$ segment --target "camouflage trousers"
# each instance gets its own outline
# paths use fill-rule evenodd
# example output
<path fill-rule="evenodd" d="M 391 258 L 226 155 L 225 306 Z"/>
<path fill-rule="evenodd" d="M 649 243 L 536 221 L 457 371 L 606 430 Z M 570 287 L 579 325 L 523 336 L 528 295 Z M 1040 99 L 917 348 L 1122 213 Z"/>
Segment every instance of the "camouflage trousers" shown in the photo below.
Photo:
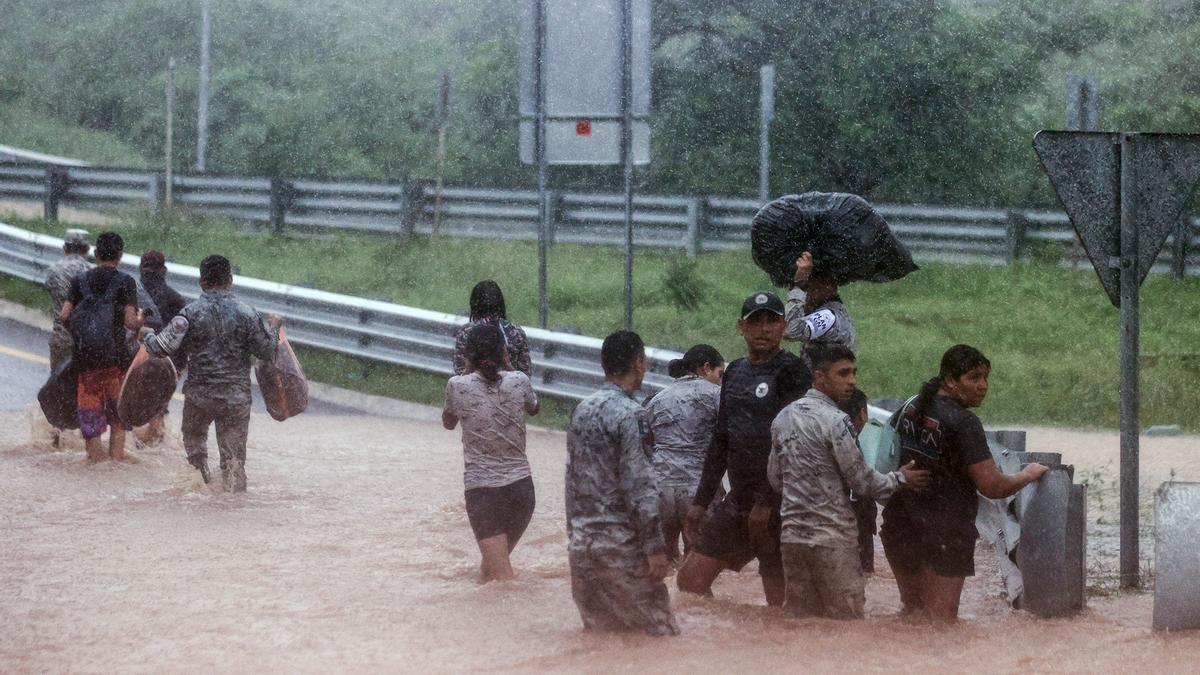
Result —
<path fill-rule="evenodd" d="M 52 332 L 48 341 L 49 350 L 50 368 L 52 373 L 57 371 L 58 367 L 67 360 L 71 358 L 73 354 L 74 342 L 69 333 L 64 329 L 60 329 L 56 327 Z"/>
<path fill-rule="evenodd" d="M 864 617 L 865 582 L 862 572 L 859 550 L 856 545 L 840 548 L 791 543 L 781 543 L 781 550 L 786 587 L 784 608 L 795 617 L 822 616 L 838 619 L 855 619 Z"/>
<path fill-rule="evenodd" d="M 207 466 L 207 442 L 209 425 L 215 425 L 223 482 L 226 488 L 232 491 L 246 491 L 245 459 L 250 412 L 250 401 L 235 397 L 231 400 L 209 399 L 188 395 L 185 399 L 182 418 L 182 435 L 189 463 L 207 474 L 207 468 L 201 469 L 201 465 Z"/>
<path fill-rule="evenodd" d="M 640 631 L 653 636 L 679 635 L 679 630 L 671 610 L 669 593 L 665 582 L 648 579 L 648 563 L 640 553 L 619 556 L 570 554 L 571 583 L 572 595 L 586 630 L 611 631 Z"/>

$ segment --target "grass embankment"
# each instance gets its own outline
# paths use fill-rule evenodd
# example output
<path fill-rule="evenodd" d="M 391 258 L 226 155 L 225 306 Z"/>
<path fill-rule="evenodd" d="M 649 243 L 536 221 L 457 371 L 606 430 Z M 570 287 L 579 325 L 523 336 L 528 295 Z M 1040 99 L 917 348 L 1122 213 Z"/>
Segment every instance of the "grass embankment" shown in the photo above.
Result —
<path fill-rule="evenodd" d="M 133 147 L 111 134 L 61 122 L 20 102 L 12 102 L 0 105 L 0 144 L 86 161 L 97 165 L 127 167 L 141 167 L 146 165 L 146 161 Z"/>
<path fill-rule="evenodd" d="M 942 351 L 963 341 L 981 348 L 993 362 L 992 390 L 980 413 L 986 423 L 1116 428 L 1118 411 L 1118 317 L 1091 271 L 1069 271 L 1053 265 L 1024 264 L 1009 268 L 930 264 L 903 280 L 887 285 L 851 284 L 842 293 L 860 331 L 860 386 L 872 397 L 904 397 L 913 394 L 921 382 L 934 374 Z M 531 243 L 417 237 L 409 241 L 372 235 L 354 235 L 317 239 L 245 235 L 229 222 L 176 217 L 169 226 L 132 214 L 120 228 L 132 252 L 159 247 L 180 263 L 196 264 L 207 253 L 224 252 L 246 275 L 449 312 L 465 313 L 470 288 L 478 279 L 493 278 L 505 289 L 510 318 L 527 326 L 536 323 L 536 247 Z M 735 326 L 740 303 L 749 292 L 769 286 L 766 276 L 752 264 L 746 251 L 708 254 L 689 267 L 677 251 L 638 250 L 635 271 L 635 326 L 649 344 L 683 349 L 697 342 L 710 342 L 731 360 L 745 351 Z M 1177 423 L 1192 431 L 1200 431 L 1200 279 L 1174 280 L 1155 274 L 1143 286 L 1143 425 Z M 550 257 L 550 323 L 599 337 L 620 326 L 622 314 L 622 255 L 616 248 L 557 245 Z M 444 378 L 361 362 L 346 356 L 313 354 L 305 362 L 312 379 L 427 403 L 440 403 Z M 680 309 L 672 299 L 672 289 L 700 293 L 697 309 Z M 24 220 L 16 225 L 57 234 L 64 226 Z M 564 413 L 557 409 L 542 424 L 560 423 Z"/>

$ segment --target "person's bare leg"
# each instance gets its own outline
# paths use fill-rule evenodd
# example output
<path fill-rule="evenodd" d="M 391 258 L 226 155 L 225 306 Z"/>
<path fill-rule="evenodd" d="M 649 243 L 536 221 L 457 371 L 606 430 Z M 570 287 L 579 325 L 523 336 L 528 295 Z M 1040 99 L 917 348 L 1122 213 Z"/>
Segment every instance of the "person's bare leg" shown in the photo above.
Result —
<path fill-rule="evenodd" d="M 904 616 L 924 613 L 924 580 L 923 571 L 915 574 L 907 574 L 896 571 L 893 567 L 893 573 L 896 580 L 902 604 L 900 615 Z"/>
<path fill-rule="evenodd" d="M 483 582 L 511 580 L 514 576 L 509 557 L 508 535 L 501 534 L 479 540 L 478 544 L 482 557 L 481 567 Z"/>
<path fill-rule="evenodd" d="M 725 568 L 725 563 L 713 557 L 692 551 L 684 559 L 676 575 L 676 583 L 680 591 L 701 595 L 712 596 L 711 586 L 717 577 Z"/>
<path fill-rule="evenodd" d="M 761 581 L 765 596 L 768 605 L 774 607 L 783 606 L 786 595 L 785 593 L 786 587 L 784 575 L 780 574 L 778 575 L 761 575 Z"/>
<path fill-rule="evenodd" d="M 87 455 L 87 463 L 95 463 L 105 461 L 108 457 L 104 450 L 102 436 L 96 436 L 98 437 L 85 439 L 85 447 Z"/>
<path fill-rule="evenodd" d="M 947 577 L 936 574 L 932 569 L 926 566 L 923 570 L 923 597 L 925 613 L 930 620 L 942 622 L 953 622 L 957 620 L 961 594 L 965 579 L 964 577 Z"/>
<path fill-rule="evenodd" d="M 113 460 L 120 461 L 127 461 L 129 458 L 124 451 L 126 436 L 125 430 L 119 426 L 114 425 L 110 426 L 109 455 Z"/>
<path fill-rule="evenodd" d="M 151 419 L 148 425 L 147 433 L 145 442 L 149 444 L 157 444 L 162 442 L 165 437 L 165 424 L 163 415 L 157 415 Z"/>

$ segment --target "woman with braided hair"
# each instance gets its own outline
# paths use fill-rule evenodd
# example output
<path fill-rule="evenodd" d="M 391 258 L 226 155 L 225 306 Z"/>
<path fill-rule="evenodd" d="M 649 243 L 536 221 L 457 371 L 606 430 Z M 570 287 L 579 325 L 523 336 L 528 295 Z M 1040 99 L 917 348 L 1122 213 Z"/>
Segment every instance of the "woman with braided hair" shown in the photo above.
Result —
<path fill-rule="evenodd" d="M 980 406 L 987 394 L 991 363 L 977 348 L 959 343 L 944 353 L 938 375 L 925 383 L 917 397 L 896 413 L 891 420 L 900 437 L 902 465 L 915 460 L 918 469 L 929 470 L 932 479 L 925 490 L 898 492 L 884 508 L 881 535 L 885 553 L 897 581 L 905 614 L 922 614 L 931 619 L 949 621 L 957 619 L 959 601 L 965 577 L 974 575 L 974 543 L 978 535 L 975 524 L 979 493 L 990 499 L 1007 498 L 1049 470 L 1041 464 L 1030 464 L 1019 473 L 1010 475 L 1000 472 L 991 456 L 980 419 L 968 409 Z"/>

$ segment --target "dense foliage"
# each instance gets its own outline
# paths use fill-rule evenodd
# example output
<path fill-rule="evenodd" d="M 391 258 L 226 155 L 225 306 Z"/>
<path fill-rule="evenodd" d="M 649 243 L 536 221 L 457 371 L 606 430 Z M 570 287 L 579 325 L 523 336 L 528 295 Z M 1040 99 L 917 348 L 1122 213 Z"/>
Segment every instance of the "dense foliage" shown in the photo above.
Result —
<path fill-rule="evenodd" d="M 1065 77 L 1074 71 L 1094 75 L 1101 85 L 1103 127 L 1194 132 L 1200 119 L 1200 77 L 1194 45 L 1200 34 L 1200 2 L 1177 0 L 1113 3 L 1108 0 L 891 0 L 882 3 L 833 0 L 654 0 L 654 161 L 638 175 L 644 190 L 697 193 L 754 194 L 757 184 L 758 67 L 772 61 L 778 72 L 777 116 L 772 129 L 773 192 L 841 188 L 885 200 L 1036 205 L 1051 198 L 1029 144 L 1037 128 L 1062 126 Z M 516 28 L 522 0 L 214 0 L 210 170 L 219 172 L 395 178 L 433 176 L 435 138 L 433 117 L 438 72 L 448 70 L 456 83 L 446 179 L 458 183 L 530 186 L 534 174 L 516 161 Z M 176 57 L 178 97 L 175 156 L 181 169 L 194 161 L 200 0 L 0 0 L 0 108 L 8 112 L 0 136 L 35 138 L 13 119 L 43 117 L 112 135 L 154 164 L 162 154 L 164 69 L 169 57 Z M 557 184 L 603 188 L 619 186 L 615 170 L 556 170 Z"/>

